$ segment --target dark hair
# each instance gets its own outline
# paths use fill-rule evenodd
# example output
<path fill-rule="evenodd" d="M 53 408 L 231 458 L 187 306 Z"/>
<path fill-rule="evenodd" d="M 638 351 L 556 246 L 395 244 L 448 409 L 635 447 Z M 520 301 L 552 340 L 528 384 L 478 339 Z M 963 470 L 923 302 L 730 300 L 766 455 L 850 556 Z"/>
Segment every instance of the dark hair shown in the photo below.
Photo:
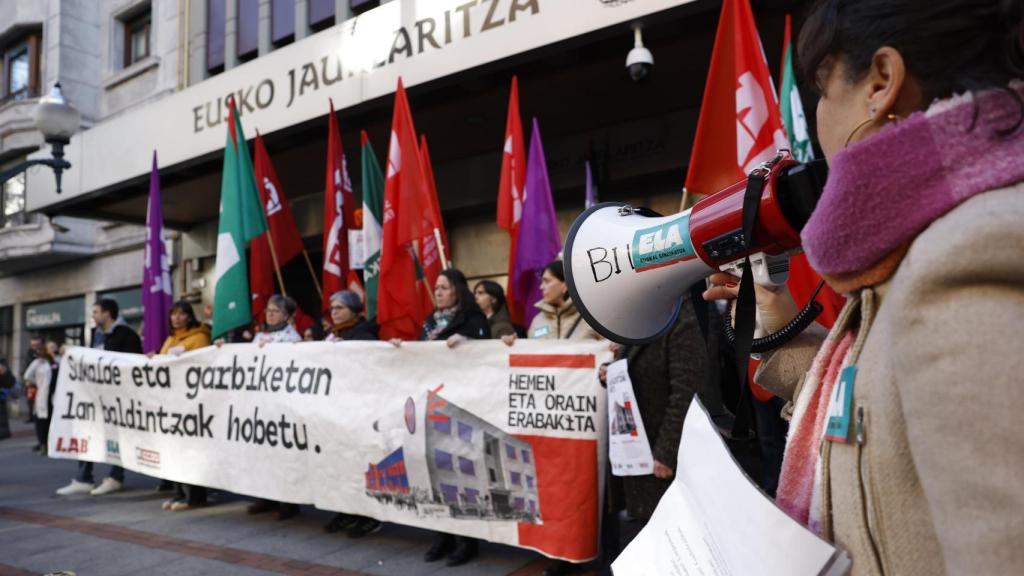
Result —
<path fill-rule="evenodd" d="M 548 272 L 562 282 L 565 282 L 564 265 L 562 260 L 555 260 L 547 265 L 543 270 Z"/>
<path fill-rule="evenodd" d="M 474 288 L 474 293 L 477 288 L 483 288 L 484 292 L 488 294 L 494 300 L 493 311 L 495 313 L 506 307 L 506 301 L 504 291 L 499 283 L 489 280 L 480 280 Z"/>
<path fill-rule="evenodd" d="M 115 300 L 108 298 L 104 298 L 95 302 L 94 306 L 98 306 L 102 310 L 109 313 L 112 319 L 115 320 L 119 317 L 119 305 Z"/>
<path fill-rule="evenodd" d="M 184 313 L 188 318 L 186 325 L 186 329 L 192 329 L 199 326 L 200 324 L 196 317 L 192 304 L 185 300 L 178 300 L 172 306 L 169 315 L 177 311 Z M 173 331 L 173 326 L 170 330 Z"/>
<path fill-rule="evenodd" d="M 447 278 L 455 291 L 457 304 L 465 313 L 474 310 L 479 311 L 479 307 L 476 303 L 472 293 L 469 288 L 467 279 L 463 272 L 454 268 L 448 268 L 439 274 Z"/>
<path fill-rule="evenodd" d="M 283 311 L 289 320 L 295 313 L 297 309 L 297 303 L 290 297 L 279 294 L 274 294 L 268 298 L 267 306 L 272 304 Z"/>
<path fill-rule="evenodd" d="M 889 45 L 900 53 L 910 74 L 921 84 L 924 104 L 962 92 L 996 88 L 1009 92 L 1024 106 L 1019 94 L 1006 88 L 1012 79 L 1024 77 L 1024 8 L 1019 0 L 819 0 L 811 9 L 800 33 L 797 53 L 804 80 L 821 91 L 824 73 L 838 60 L 845 65 L 848 80 L 857 81 L 866 74 L 876 50 Z M 1008 132 L 1012 132 L 1022 124 L 1020 119 Z"/>

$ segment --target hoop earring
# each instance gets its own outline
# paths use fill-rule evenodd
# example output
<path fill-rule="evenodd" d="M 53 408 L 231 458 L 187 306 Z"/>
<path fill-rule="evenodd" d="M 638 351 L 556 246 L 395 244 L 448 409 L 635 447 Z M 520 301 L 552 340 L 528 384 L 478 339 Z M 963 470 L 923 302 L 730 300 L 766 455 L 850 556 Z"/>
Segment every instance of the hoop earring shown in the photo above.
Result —
<path fill-rule="evenodd" d="M 874 121 L 874 117 L 869 117 L 854 128 L 848 136 L 844 143 L 843 148 L 846 148 L 849 144 L 854 136 L 863 128 Z"/>

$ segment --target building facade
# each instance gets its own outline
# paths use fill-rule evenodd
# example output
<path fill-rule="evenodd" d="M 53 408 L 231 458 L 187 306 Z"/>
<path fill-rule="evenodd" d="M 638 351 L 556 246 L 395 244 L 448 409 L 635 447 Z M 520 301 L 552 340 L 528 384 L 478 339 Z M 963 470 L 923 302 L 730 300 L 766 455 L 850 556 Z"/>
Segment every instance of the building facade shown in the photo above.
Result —
<path fill-rule="evenodd" d="M 82 129 L 65 149 L 72 168 L 64 173 L 63 193 L 57 195 L 51 171 L 38 167 L 4 185 L 0 234 L 0 352 L 21 367 L 29 334 L 36 330 L 75 343 L 88 342 L 90 304 L 101 294 L 114 293 L 128 309 L 136 301 L 141 277 L 149 170 L 154 150 L 158 157 L 175 295 L 194 301 L 198 312 L 211 302 L 227 98 L 233 95 L 248 135 L 262 134 L 315 268 L 320 263 L 328 109 L 334 102 L 351 177 L 360 195 L 359 132 L 365 130 L 380 159 L 386 157 L 395 86 L 400 77 L 407 88 L 417 129 L 428 139 L 453 261 L 472 278 L 502 278 L 507 270 L 508 237 L 494 222 L 511 77 L 518 76 L 524 133 L 529 137 L 533 117 L 541 127 L 555 202 L 563 232 L 584 207 L 584 161 L 591 159 L 601 200 L 623 200 L 669 214 L 678 210 L 721 3 L 716 0 L 103 0 L 88 3 L 52 0 L 0 0 L 3 89 L 0 105 L 0 167 L 48 152 L 29 117 L 39 95 L 59 80 L 67 99 L 82 112 Z M 784 15 L 797 1 L 755 7 L 770 65 L 778 60 Z M 307 312 L 316 313 L 319 301 L 303 260 L 283 266 L 285 285 Z M 623 66 L 638 22 L 655 60 L 653 74 L 635 83 Z"/>

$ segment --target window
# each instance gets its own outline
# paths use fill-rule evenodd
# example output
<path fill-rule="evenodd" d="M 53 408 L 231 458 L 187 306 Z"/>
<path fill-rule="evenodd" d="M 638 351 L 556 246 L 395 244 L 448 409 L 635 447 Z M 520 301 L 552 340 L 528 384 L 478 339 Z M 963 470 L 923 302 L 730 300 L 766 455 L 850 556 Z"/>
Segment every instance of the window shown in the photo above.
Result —
<path fill-rule="evenodd" d="M 225 44 L 226 0 L 207 0 L 206 55 L 206 67 L 209 74 L 214 75 L 224 70 L 225 58 Z"/>
<path fill-rule="evenodd" d="M 271 0 L 271 39 L 273 44 L 279 47 L 290 43 L 294 40 L 295 28 L 295 5 L 294 0 Z"/>
<path fill-rule="evenodd" d="M 380 0 L 349 0 L 349 4 L 354 14 L 361 14 L 380 5 Z"/>
<path fill-rule="evenodd" d="M 447 470 L 453 470 L 453 464 L 452 455 L 439 449 L 435 449 L 434 454 L 434 458 L 437 468 Z"/>
<path fill-rule="evenodd" d="M 458 504 L 458 489 L 456 486 L 440 483 L 440 488 L 444 498 L 444 502 L 450 504 Z"/>
<path fill-rule="evenodd" d="M 517 460 L 517 452 L 515 448 L 511 445 L 506 444 L 506 454 L 508 459 L 513 460 Z"/>
<path fill-rule="evenodd" d="M 134 15 L 124 20 L 124 50 L 123 67 L 126 68 L 150 56 L 151 18 L 151 14 L 148 10 Z"/>
<path fill-rule="evenodd" d="M 470 505 L 474 505 L 478 504 L 479 496 L 479 490 L 474 489 L 470 488 L 464 488 L 464 500 L 466 504 Z"/>
<path fill-rule="evenodd" d="M 335 4 L 334 0 L 309 0 L 308 5 L 308 18 L 310 27 L 314 30 L 318 31 L 334 25 L 335 21 Z"/>
<path fill-rule="evenodd" d="M 521 485 L 521 474 L 517 472 L 510 472 L 510 480 L 511 484 L 516 485 Z"/>
<path fill-rule="evenodd" d="M 18 100 L 37 97 L 39 93 L 39 53 L 41 36 L 39 32 L 33 32 L 2 47 L 2 64 L 3 75 L 0 96 L 4 100 Z"/>
<path fill-rule="evenodd" d="M 497 475 L 495 469 L 491 468 L 488 469 L 489 474 L 489 478 L 491 483 L 496 483 L 497 481 Z"/>
<path fill-rule="evenodd" d="M 451 420 L 448 416 L 437 415 L 441 419 L 432 420 L 432 425 L 435 430 L 444 434 L 449 435 L 451 434 Z"/>
<path fill-rule="evenodd" d="M 0 227 L 14 226 L 23 224 L 25 220 L 25 199 L 26 175 L 24 171 L 9 180 L 0 187 Z M 8 165 L 0 165 L 0 169 L 5 169 L 23 160 L 21 157 L 13 161 Z"/>
<path fill-rule="evenodd" d="M 527 488 L 532 489 L 534 488 L 534 478 L 531 476 L 527 475 L 526 477 L 525 475 L 526 480 Z"/>
<path fill-rule="evenodd" d="M 529 510 L 531 514 L 536 514 L 536 505 L 535 501 L 531 500 L 529 502 Z"/>
<path fill-rule="evenodd" d="M 514 497 L 514 506 L 515 510 L 519 511 L 523 511 L 525 507 L 525 499 L 521 497 Z"/>
<path fill-rule="evenodd" d="M 258 54 L 258 33 L 259 25 L 258 20 L 259 0 L 237 0 L 237 52 L 239 60 L 246 61 L 255 58 Z"/>
<path fill-rule="evenodd" d="M 464 474 L 475 476 L 475 469 L 474 462 L 471 460 L 460 456 L 458 458 L 460 471 Z"/>
<path fill-rule="evenodd" d="M 472 436 L 473 430 L 472 426 L 459 422 L 457 426 L 458 434 L 459 438 L 464 441 L 468 443 L 472 443 Z"/>
<path fill-rule="evenodd" d="M 527 450 L 523 449 L 521 452 L 522 456 L 522 462 L 527 464 L 530 463 L 530 452 Z"/>

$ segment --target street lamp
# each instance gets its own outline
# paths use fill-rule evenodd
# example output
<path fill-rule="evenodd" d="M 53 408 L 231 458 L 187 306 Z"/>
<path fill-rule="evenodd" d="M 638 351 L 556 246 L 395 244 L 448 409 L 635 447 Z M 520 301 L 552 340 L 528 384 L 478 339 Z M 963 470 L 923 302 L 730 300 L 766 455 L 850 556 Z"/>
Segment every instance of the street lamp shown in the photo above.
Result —
<path fill-rule="evenodd" d="M 32 114 L 37 128 L 43 135 L 45 141 L 51 145 L 52 158 L 28 159 L 0 173 L 0 187 L 10 179 L 34 165 L 47 165 L 55 172 L 57 194 L 61 194 L 61 179 L 63 171 L 70 168 L 71 164 L 64 159 L 64 148 L 80 125 L 80 112 L 65 101 L 61 89 L 59 81 L 54 86 L 50 93 L 40 99 Z"/>

